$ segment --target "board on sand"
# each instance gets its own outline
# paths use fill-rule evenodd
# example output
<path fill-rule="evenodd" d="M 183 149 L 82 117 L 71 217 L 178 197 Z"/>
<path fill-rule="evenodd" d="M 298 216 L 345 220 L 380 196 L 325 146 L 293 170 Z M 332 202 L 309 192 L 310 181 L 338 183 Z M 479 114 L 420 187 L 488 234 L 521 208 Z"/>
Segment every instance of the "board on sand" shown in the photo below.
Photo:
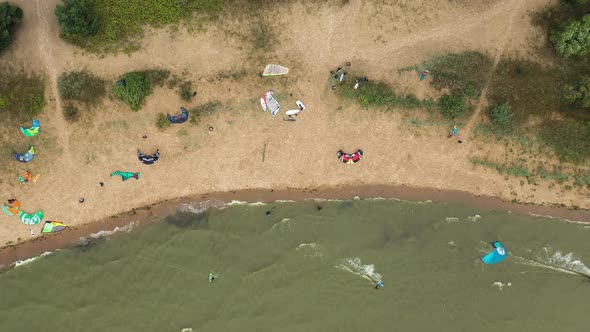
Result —
<path fill-rule="evenodd" d="M 292 109 L 285 112 L 285 114 L 289 116 L 293 115 L 297 115 L 300 111 L 299 109 Z"/>
<path fill-rule="evenodd" d="M 296 100 L 296 105 L 298 106 L 300 110 L 305 110 L 305 106 L 302 102 L 298 100 L 297 102 Z"/>

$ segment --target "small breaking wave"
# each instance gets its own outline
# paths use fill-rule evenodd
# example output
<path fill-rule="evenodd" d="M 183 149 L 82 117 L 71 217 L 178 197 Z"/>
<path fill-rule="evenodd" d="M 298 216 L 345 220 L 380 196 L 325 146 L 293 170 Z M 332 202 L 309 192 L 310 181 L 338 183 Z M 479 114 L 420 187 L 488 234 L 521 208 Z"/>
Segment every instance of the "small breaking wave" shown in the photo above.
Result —
<path fill-rule="evenodd" d="M 78 246 L 84 246 L 88 244 L 93 240 L 102 238 L 107 237 L 111 235 L 116 233 L 123 232 L 129 233 L 135 226 L 139 225 L 139 221 L 133 221 L 128 224 L 122 227 L 116 227 L 112 231 L 103 230 L 95 233 L 91 233 L 91 234 L 85 237 L 80 237 L 77 243 Z"/>
<path fill-rule="evenodd" d="M 53 251 L 47 251 L 40 255 L 35 257 L 29 258 L 24 260 L 20 260 L 15 262 L 14 265 L 15 268 L 21 266 L 26 265 L 42 257 L 45 257 L 55 252 Z"/>
<path fill-rule="evenodd" d="M 476 214 L 477 215 L 469 216 L 467 217 L 469 221 L 474 222 L 478 222 L 479 219 L 481 219 L 481 216 Z"/>
<path fill-rule="evenodd" d="M 586 222 L 582 221 L 572 220 L 564 218 L 556 217 L 548 215 L 542 215 L 529 212 L 529 215 L 536 217 L 551 219 L 552 219 L 567 223 L 576 224 L 587 226 L 589 226 L 590 224 L 590 222 Z"/>
<path fill-rule="evenodd" d="M 228 204 L 218 200 L 206 200 L 208 201 L 203 201 L 195 203 L 188 203 L 182 204 L 179 208 L 180 211 L 185 212 L 197 214 L 203 213 L 211 208 L 223 209 L 227 205 L 237 205 L 232 202 Z"/>
<path fill-rule="evenodd" d="M 335 267 L 342 270 L 350 272 L 358 276 L 368 280 L 374 283 L 380 282 L 382 281 L 382 277 L 379 273 L 375 272 L 375 268 L 373 264 L 362 265 L 361 258 L 355 257 L 353 258 L 349 258 L 343 259 L 341 263 Z"/>
<path fill-rule="evenodd" d="M 492 287 L 498 287 L 500 291 L 505 287 L 510 287 L 512 286 L 511 282 L 508 282 L 505 284 L 501 282 L 497 281 L 492 284 Z"/>
<path fill-rule="evenodd" d="M 446 217 L 445 220 L 446 221 L 450 223 L 459 222 L 460 220 L 459 218 L 455 217 Z"/>
<path fill-rule="evenodd" d="M 297 251 L 302 253 L 304 256 L 309 257 L 323 257 L 324 253 L 324 248 L 320 245 L 316 243 L 301 243 L 296 249 Z"/>
<path fill-rule="evenodd" d="M 274 224 L 272 226 L 270 229 L 271 232 L 288 232 L 292 231 L 291 222 L 290 224 L 291 219 L 287 218 L 285 218 L 281 220 L 281 221 Z"/>

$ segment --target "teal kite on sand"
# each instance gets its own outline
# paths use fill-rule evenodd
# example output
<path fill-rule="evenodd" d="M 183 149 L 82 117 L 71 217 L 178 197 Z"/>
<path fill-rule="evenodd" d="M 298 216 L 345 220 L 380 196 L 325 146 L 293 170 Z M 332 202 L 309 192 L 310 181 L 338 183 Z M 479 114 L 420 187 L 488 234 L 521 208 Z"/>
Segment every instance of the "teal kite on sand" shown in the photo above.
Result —
<path fill-rule="evenodd" d="M 113 176 L 120 176 L 122 177 L 122 181 L 125 181 L 131 178 L 134 178 L 138 180 L 140 178 L 140 174 L 139 172 L 133 173 L 135 172 L 125 172 L 117 171 L 110 174 L 111 178 Z"/>

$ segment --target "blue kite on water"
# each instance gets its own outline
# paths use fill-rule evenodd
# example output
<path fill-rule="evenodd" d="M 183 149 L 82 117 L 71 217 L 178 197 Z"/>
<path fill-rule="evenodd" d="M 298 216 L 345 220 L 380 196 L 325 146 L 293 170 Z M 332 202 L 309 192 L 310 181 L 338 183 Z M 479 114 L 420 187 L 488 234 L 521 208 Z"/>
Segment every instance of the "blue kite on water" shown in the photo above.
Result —
<path fill-rule="evenodd" d="M 480 257 L 483 263 L 486 264 L 495 264 L 500 262 L 504 260 L 507 256 L 507 252 L 503 245 L 498 241 L 496 241 L 491 243 L 491 244 L 494 248 L 494 249 L 485 255 Z"/>

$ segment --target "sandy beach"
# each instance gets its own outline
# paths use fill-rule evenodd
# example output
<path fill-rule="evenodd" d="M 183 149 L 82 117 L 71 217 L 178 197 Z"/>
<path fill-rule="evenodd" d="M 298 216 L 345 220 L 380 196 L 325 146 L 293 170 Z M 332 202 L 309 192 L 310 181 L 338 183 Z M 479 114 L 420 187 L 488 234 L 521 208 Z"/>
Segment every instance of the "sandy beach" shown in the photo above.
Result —
<path fill-rule="evenodd" d="M 148 29 L 140 50 L 131 54 L 97 56 L 86 53 L 60 39 L 53 11 L 56 0 L 15 1 L 26 13 L 13 45 L 2 57 L 2 62 L 20 64 L 28 70 L 45 74 L 47 105 L 39 118 L 43 132 L 35 138 L 38 154 L 31 164 L 12 163 L 2 169 L 0 194 L 4 199 L 17 196 L 26 212 L 44 210 L 46 220 L 60 220 L 72 228 L 56 235 L 40 237 L 40 225 L 35 226 L 36 237 L 32 239 L 28 227 L 13 217 L 0 215 L 0 266 L 67 245 L 83 236 L 102 230 L 111 230 L 137 220 L 148 222 L 174 211 L 181 203 L 212 200 L 248 202 L 318 198 L 348 199 L 377 197 L 464 203 L 484 208 L 553 216 L 563 219 L 590 222 L 590 191 L 583 187 L 566 190 L 548 180 L 531 183 L 499 174 L 496 170 L 473 165 L 468 158 L 473 155 L 502 156 L 504 147 L 501 143 L 472 140 L 473 127 L 484 119 L 480 111 L 487 102 L 483 96 L 465 127 L 463 145 L 447 137 L 449 128 L 437 124 L 416 128 L 403 122 L 414 111 L 396 110 L 389 112 L 362 109 L 359 105 L 342 101 L 333 94 L 327 83 L 330 71 L 350 60 L 352 70 L 421 98 L 441 95 L 425 81 L 419 81 L 412 72 L 399 73 L 397 69 L 413 65 L 434 54 L 468 49 L 487 52 L 496 60 L 509 56 L 520 57 L 551 65 L 537 50 L 544 44 L 544 32 L 531 24 L 528 12 L 542 8 L 551 1 L 523 0 L 452 2 L 415 1 L 404 5 L 381 5 L 356 0 L 338 8 L 320 6 L 310 14 L 302 4 L 293 4 L 278 13 L 298 24 L 266 23 L 273 27 L 278 41 L 271 50 L 254 50 L 242 41 L 241 27 L 252 22 L 229 21 L 194 32 Z M 114 98 L 108 98 L 75 125 L 65 122 L 56 81 L 60 72 L 85 68 L 114 83 L 122 73 L 147 68 L 164 68 L 193 81 L 198 96 L 188 105 L 182 103 L 176 91 L 164 87 L 156 88 L 141 111 L 135 113 Z M 181 106 L 194 106 L 218 100 L 224 108 L 193 126 L 187 123 L 159 131 L 153 123 L 158 112 L 176 114 Z M 261 111 L 259 99 L 268 88 L 280 95 L 284 109 L 295 108 L 295 100 L 302 100 L 308 107 L 291 123 Z M 285 78 L 261 78 L 257 76 L 266 63 L 279 63 L 291 69 Z M 337 150 L 351 151 L 364 150 L 364 158 L 356 165 L 343 165 L 336 157 Z M 138 163 L 136 150 L 145 152 L 161 150 L 161 159 L 154 166 Z M 141 179 L 124 181 L 108 175 L 117 170 L 141 173 Z M 25 171 L 40 175 L 37 182 L 21 185 L 16 179 Z M 17 139 L 19 123 L 1 131 L 4 140 Z M 559 164 L 557 159 L 545 158 L 546 165 Z"/>

